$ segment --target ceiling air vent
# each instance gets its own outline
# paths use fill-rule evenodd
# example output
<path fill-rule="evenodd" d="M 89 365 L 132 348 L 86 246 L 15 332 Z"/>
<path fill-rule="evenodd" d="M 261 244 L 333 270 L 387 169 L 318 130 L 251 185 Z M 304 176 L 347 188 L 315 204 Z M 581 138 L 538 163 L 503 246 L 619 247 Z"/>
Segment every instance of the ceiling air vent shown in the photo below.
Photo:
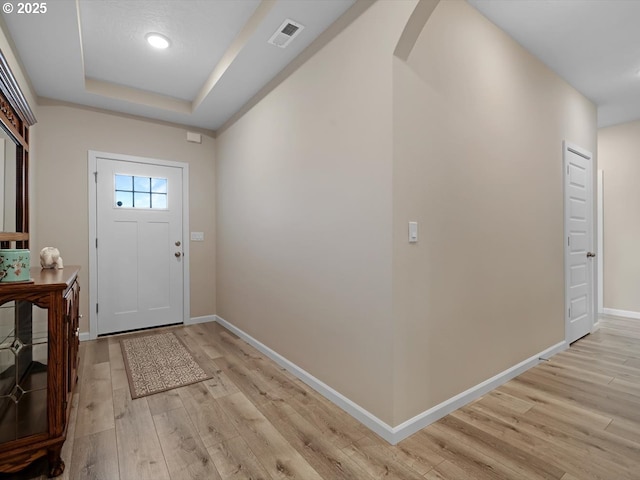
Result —
<path fill-rule="evenodd" d="M 295 37 L 304 29 L 303 25 L 293 21 L 287 18 L 283 23 L 272 36 L 267 42 L 280 48 L 284 48 L 288 46 Z"/>

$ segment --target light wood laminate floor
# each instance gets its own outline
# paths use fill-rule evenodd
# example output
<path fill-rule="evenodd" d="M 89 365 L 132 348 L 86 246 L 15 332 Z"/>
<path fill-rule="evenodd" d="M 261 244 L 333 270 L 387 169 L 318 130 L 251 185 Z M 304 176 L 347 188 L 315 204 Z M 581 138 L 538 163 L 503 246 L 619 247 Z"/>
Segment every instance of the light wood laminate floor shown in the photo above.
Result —
<path fill-rule="evenodd" d="M 67 471 L 59 478 L 116 480 L 201 479 L 247 480 L 292 479 L 376 479 L 427 480 L 516 479 L 609 480 L 640 479 L 640 321 L 604 317 L 600 330 L 485 396 L 392 447 L 281 368 L 217 324 L 202 324 L 174 329 L 214 377 L 210 381 L 131 401 L 117 336 L 81 344 L 80 386 L 75 394 L 69 435 L 63 451 Z M 38 462 L 19 475 L 1 478 L 44 479 L 44 462 Z"/>

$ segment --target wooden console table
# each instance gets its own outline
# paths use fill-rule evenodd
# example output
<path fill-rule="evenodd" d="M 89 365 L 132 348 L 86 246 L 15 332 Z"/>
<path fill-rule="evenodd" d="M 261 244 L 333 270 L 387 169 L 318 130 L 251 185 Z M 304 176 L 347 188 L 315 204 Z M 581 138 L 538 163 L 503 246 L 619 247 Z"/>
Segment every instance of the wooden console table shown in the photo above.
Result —
<path fill-rule="evenodd" d="M 64 464 L 59 455 L 66 436 L 73 390 L 77 380 L 79 333 L 79 285 L 77 280 L 78 266 L 67 266 L 61 270 L 42 270 L 36 267 L 29 270 L 33 283 L 0 283 L 0 472 L 10 473 L 19 471 L 38 458 L 47 455 L 49 463 L 49 477 L 60 475 L 64 469 Z"/>

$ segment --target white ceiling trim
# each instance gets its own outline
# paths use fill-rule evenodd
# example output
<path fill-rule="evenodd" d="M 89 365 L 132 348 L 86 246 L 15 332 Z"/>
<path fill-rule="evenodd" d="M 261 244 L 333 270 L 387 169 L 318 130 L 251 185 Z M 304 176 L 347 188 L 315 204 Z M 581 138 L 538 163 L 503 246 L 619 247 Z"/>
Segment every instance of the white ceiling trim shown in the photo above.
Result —
<path fill-rule="evenodd" d="M 217 130 L 269 85 L 269 89 L 284 80 L 283 70 L 290 72 L 311 56 L 306 53 L 319 50 L 311 45 L 326 44 L 327 32 L 338 32 L 331 26 L 346 17 L 353 19 L 352 12 L 363 11 L 363 4 L 372 5 L 372 0 L 144 0 L 85 0 L 63 1 L 51 2 L 47 16 L 5 16 L 6 26 L 38 97 L 177 124 L 190 125 L 213 131 Z M 285 49 L 276 48 L 266 42 L 287 17 L 306 26 L 305 31 Z M 147 52 L 140 40 L 146 30 L 166 32 L 173 42 L 172 48 L 159 52 Z M 42 38 L 53 38 L 57 41 L 42 42 Z M 110 42 L 114 36 L 116 48 Z M 132 9 L 128 18 L 127 8 Z"/>
<path fill-rule="evenodd" d="M 86 91 L 94 94 L 138 104 L 184 114 L 192 114 L 194 110 L 193 102 L 183 100 L 148 91 L 85 77 L 84 83 Z"/>
<path fill-rule="evenodd" d="M 256 10 L 246 23 L 237 37 L 232 43 L 218 63 L 194 100 L 192 106 L 193 111 L 200 106 L 204 99 L 208 96 L 224 74 L 229 68 L 240 52 L 247 44 L 262 22 L 267 16 L 275 5 L 276 0 L 262 0 L 260 4 Z"/>
<path fill-rule="evenodd" d="M 138 104 L 184 114 L 192 114 L 211 92 L 241 51 L 248 43 L 252 36 L 274 6 L 277 0 L 262 0 L 258 7 L 245 24 L 240 32 L 224 54 L 200 89 L 198 95 L 190 101 L 180 99 L 145 90 L 101 80 L 90 78 L 86 75 L 82 31 L 79 6 L 79 0 L 76 0 L 76 13 L 78 20 L 78 30 L 80 38 L 80 44 L 85 90 L 90 93 Z"/>

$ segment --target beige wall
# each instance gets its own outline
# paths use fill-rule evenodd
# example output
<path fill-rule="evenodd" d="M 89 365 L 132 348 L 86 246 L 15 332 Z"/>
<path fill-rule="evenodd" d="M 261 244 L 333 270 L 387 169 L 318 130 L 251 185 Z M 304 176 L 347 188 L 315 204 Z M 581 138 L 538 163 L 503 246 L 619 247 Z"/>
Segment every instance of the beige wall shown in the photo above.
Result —
<path fill-rule="evenodd" d="M 92 150 L 185 162 L 190 166 L 190 230 L 205 232 L 205 241 L 190 243 L 191 299 L 191 317 L 210 315 L 216 313 L 215 296 L 215 198 L 214 139 L 203 134 L 203 144 L 187 143 L 186 138 L 187 129 L 69 106 L 41 105 L 38 111 L 38 133 L 36 143 L 38 154 L 36 186 L 37 199 L 32 208 L 37 212 L 36 228 L 38 233 L 38 243 L 30 245 L 35 257 L 43 246 L 55 246 L 59 248 L 66 265 L 81 265 L 81 312 L 84 316 L 80 331 L 88 331 L 88 251 L 88 151 Z"/>
<path fill-rule="evenodd" d="M 387 422 L 392 422 L 391 216 L 392 124 L 391 71 L 393 50 L 415 2 L 377 2 L 359 18 L 217 139 L 218 238 L 217 242 L 218 314 Z"/>
<path fill-rule="evenodd" d="M 407 61 L 394 60 L 394 115 L 393 222 L 394 240 L 393 298 L 396 333 L 394 423 L 399 423 L 459 393 L 564 340 L 563 213 L 562 140 L 569 140 L 595 153 L 596 111 L 594 106 L 465 2 L 442 0 L 429 19 Z M 407 243 L 407 221 L 419 221 L 420 241 L 414 246 Z"/>
<path fill-rule="evenodd" d="M 604 307 L 640 313 L 640 255 L 637 250 L 640 243 L 640 190 L 637 183 L 640 178 L 640 121 L 600 129 L 598 133 L 598 168 L 604 171 Z"/>
<path fill-rule="evenodd" d="M 596 152 L 596 111 L 594 105 L 556 76 L 465 2 L 447 1 L 439 3 L 405 62 L 392 54 L 417 2 L 380 1 L 218 138 L 216 155 L 218 180 L 217 301 L 219 314 L 391 425 L 398 424 L 564 340 L 562 141 L 566 140 Z M 414 246 L 407 243 L 407 221 L 420 221 L 420 242 Z M 413 17 L 401 50 L 405 55 L 418 17 Z M 433 4 L 421 9 L 428 14 Z"/>

